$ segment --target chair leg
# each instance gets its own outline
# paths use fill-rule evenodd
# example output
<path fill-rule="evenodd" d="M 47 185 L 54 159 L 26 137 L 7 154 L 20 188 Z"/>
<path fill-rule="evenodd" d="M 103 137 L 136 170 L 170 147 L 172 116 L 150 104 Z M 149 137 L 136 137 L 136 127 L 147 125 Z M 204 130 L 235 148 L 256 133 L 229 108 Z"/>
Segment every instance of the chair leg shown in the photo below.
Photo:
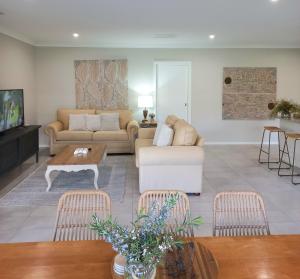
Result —
<path fill-rule="evenodd" d="M 268 167 L 270 170 L 270 160 L 271 146 L 271 134 L 273 133 L 269 132 L 268 148 Z"/>
<path fill-rule="evenodd" d="M 266 130 L 264 129 L 261 142 L 259 155 L 258 162 L 262 164 L 268 164 L 268 169 L 273 170 L 278 170 L 278 166 L 276 167 L 272 167 L 271 164 L 275 164 L 279 164 L 281 160 L 283 150 L 281 148 L 281 144 L 280 135 L 281 131 L 276 131 L 278 139 L 278 161 L 271 161 L 271 137 L 274 132 L 270 131 L 269 130 L 268 147 L 266 151 L 265 149 L 264 151 L 263 146 L 265 135 Z M 262 153 L 265 153 L 267 156 L 267 160 L 265 161 L 264 162 L 261 158 Z M 287 169 L 285 168 L 280 168 L 283 169 Z M 283 162 L 283 163 L 287 164 L 284 162 Z M 289 166 L 288 170 L 290 168 Z"/>
<path fill-rule="evenodd" d="M 299 185 L 300 183 L 300 182 L 295 182 L 294 179 L 295 176 L 299 176 L 300 174 L 295 174 L 295 163 L 296 151 L 297 139 L 295 139 L 294 142 L 293 158 L 292 167 L 292 171 L 291 180 L 294 185 Z"/>
<path fill-rule="evenodd" d="M 280 154 L 281 150 L 281 143 L 280 138 L 280 134 L 279 130 L 277 134 L 278 138 L 278 162 L 280 162 L 280 158 L 281 158 Z"/>
<path fill-rule="evenodd" d="M 283 149 L 282 151 L 280 160 L 278 170 L 278 176 L 283 176 L 285 175 L 281 175 L 280 172 L 282 168 L 281 167 L 283 159 L 283 155 L 285 154 L 285 149 L 287 145 L 288 148 L 287 142 L 287 138 L 285 135 L 285 140 Z M 289 160 L 290 162 L 290 157 L 288 154 Z"/>
<path fill-rule="evenodd" d="M 261 155 L 263 148 L 263 144 L 265 133 L 266 130 L 264 129 L 261 141 L 261 143 L 259 155 L 259 161 L 258 159 L 259 163 L 263 163 L 261 160 Z"/>

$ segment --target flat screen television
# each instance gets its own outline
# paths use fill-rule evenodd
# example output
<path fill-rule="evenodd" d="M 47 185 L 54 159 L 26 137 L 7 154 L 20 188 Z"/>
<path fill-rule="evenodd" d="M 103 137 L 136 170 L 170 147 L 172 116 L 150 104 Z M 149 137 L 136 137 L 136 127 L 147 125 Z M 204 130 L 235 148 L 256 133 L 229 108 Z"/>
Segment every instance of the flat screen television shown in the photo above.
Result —
<path fill-rule="evenodd" d="M 8 90 L 0 90 L 0 133 L 24 125 L 24 104 L 23 89 L 13 89 Z"/>

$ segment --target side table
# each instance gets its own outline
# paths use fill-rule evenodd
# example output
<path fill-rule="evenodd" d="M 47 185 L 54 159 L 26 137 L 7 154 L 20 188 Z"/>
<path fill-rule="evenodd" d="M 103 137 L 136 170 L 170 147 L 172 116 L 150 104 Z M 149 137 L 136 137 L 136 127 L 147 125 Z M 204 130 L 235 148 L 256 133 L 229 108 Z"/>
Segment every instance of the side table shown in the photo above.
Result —
<path fill-rule="evenodd" d="M 139 122 L 139 127 L 142 128 L 156 128 L 157 126 L 157 122 L 155 121 L 149 121 L 145 122 Z"/>

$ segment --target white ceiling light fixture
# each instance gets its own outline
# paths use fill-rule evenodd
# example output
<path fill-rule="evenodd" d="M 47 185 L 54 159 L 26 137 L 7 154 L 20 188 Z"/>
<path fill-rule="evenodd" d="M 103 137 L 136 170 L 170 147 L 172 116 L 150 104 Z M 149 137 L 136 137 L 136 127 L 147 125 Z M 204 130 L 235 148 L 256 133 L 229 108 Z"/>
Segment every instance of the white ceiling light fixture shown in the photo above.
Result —
<path fill-rule="evenodd" d="M 215 35 L 214 34 L 210 34 L 209 37 L 209 39 L 213 40 L 214 38 L 215 40 Z"/>
<path fill-rule="evenodd" d="M 275 3 L 279 1 L 280 0 L 270 0 L 270 2 Z"/>
<path fill-rule="evenodd" d="M 73 37 L 76 38 L 80 37 L 79 36 L 79 34 L 77 33 L 73 33 Z"/>

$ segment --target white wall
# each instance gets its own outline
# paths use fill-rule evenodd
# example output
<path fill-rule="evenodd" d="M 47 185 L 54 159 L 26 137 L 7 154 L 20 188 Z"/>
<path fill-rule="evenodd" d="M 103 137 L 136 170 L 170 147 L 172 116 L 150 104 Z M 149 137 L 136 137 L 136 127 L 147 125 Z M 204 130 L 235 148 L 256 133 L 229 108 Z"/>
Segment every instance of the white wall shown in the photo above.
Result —
<path fill-rule="evenodd" d="M 73 61 L 77 59 L 95 59 L 104 58 L 108 59 L 127 58 L 128 62 L 129 104 L 131 109 L 135 111 L 136 118 L 142 116 L 137 111 L 137 95 L 146 91 L 150 92 L 153 88 L 153 61 L 158 60 L 184 60 L 192 62 L 192 123 L 205 138 L 207 142 L 215 143 L 252 142 L 259 142 L 263 125 L 275 123 L 271 121 L 256 121 L 222 120 L 222 85 L 223 67 L 235 66 L 256 67 L 278 67 L 278 98 L 290 98 L 300 102 L 300 49 L 294 49 L 172 49 L 111 49 L 89 48 L 55 48 L 37 47 L 36 52 L 36 83 L 38 102 L 38 122 L 44 125 L 54 120 L 56 116 L 56 109 L 60 107 L 75 107 L 74 70 Z M 40 142 L 47 144 L 47 138 L 43 135 Z"/>
<path fill-rule="evenodd" d="M 0 33 L 0 89 L 24 89 L 25 120 L 26 124 L 35 124 L 37 121 L 36 109 L 35 80 L 35 48 L 28 44 L 7 36 Z"/>

